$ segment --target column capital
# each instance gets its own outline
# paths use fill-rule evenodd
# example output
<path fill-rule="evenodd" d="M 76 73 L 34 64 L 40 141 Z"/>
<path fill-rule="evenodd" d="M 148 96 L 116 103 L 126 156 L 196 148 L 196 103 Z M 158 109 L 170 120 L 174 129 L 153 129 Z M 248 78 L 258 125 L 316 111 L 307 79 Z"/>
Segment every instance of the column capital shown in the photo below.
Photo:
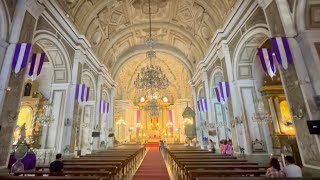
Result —
<path fill-rule="evenodd" d="M 4 40 L 0 39 L 0 47 L 7 48 L 9 45 L 9 43 Z"/>
<path fill-rule="evenodd" d="M 39 18 L 45 9 L 44 6 L 43 6 L 36 1 L 38 0 L 27 0 L 26 3 L 26 8 L 29 13 L 33 15 L 32 16 L 36 18 L 37 19 Z"/>
<path fill-rule="evenodd" d="M 85 60 L 85 56 L 83 52 L 80 50 L 75 50 L 74 61 L 75 59 L 74 63 L 77 63 L 84 64 Z"/>
<path fill-rule="evenodd" d="M 269 6 L 269 4 L 273 1 L 271 0 L 257 0 L 258 3 L 260 7 L 262 7 L 264 9 Z"/>
<path fill-rule="evenodd" d="M 208 75 L 207 71 L 203 71 L 202 73 L 202 77 L 205 82 L 208 81 Z"/>

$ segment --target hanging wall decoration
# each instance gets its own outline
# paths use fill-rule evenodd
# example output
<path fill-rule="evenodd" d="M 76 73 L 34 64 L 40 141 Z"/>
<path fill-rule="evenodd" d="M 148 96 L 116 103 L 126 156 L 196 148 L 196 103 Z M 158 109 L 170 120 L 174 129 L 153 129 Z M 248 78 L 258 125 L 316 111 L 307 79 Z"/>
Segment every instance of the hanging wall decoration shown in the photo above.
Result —
<path fill-rule="evenodd" d="M 276 71 L 275 63 L 274 62 L 272 52 L 273 54 L 272 49 L 262 48 L 258 48 L 258 53 L 260 58 L 261 64 L 265 73 L 267 73 L 271 78 L 275 75 Z"/>
<path fill-rule="evenodd" d="M 219 82 L 220 94 L 222 101 L 226 102 L 228 97 L 230 96 L 230 92 L 229 83 L 227 82 Z"/>
<path fill-rule="evenodd" d="M 28 73 L 31 78 L 32 81 L 34 81 L 37 77 L 38 76 L 40 75 L 43 65 L 43 64 L 45 57 L 45 53 L 34 53 L 32 56 L 31 63 L 29 71 L 29 73 Z"/>
<path fill-rule="evenodd" d="M 219 103 L 223 102 L 222 99 L 220 91 L 219 93 L 219 88 L 217 87 L 216 86 L 215 91 L 218 102 L 221 102 Z"/>
<path fill-rule="evenodd" d="M 288 64 L 293 64 L 293 60 L 291 51 L 289 46 L 288 39 L 285 37 L 273 37 L 270 39 L 273 47 L 273 50 L 275 54 L 278 64 L 285 69 L 289 68 L 288 67 Z"/>
<path fill-rule="evenodd" d="M 101 100 L 100 102 L 100 106 L 99 111 L 101 114 L 108 114 L 109 110 L 109 102 L 108 104 L 105 100 Z"/>
<path fill-rule="evenodd" d="M 89 98 L 90 88 L 91 87 L 86 87 L 85 84 L 77 84 L 76 86 L 76 90 L 75 94 L 76 92 L 75 99 L 80 103 L 87 102 Z"/>
<path fill-rule="evenodd" d="M 103 100 L 100 101 L 100 106 L 99 111 L 101 114 L 105 114 L 106 112 L 106 102 Z"/>
<path fill-rule="evenodd" d="M 198 110 L 204 112 L 208 110 L 207 99 L 199 99 L 197 103 L 198 103 Z"/>
<path fill-rule="evenodd" d="M 29 55 L 31 50 L 32 44 L 30 43 L 17 43 L 16 46 L 14 55 L 12 65 L 12 69 L 16 74 L 20 72 L 20 70 L 24 69 L 26 67 L 28 60 Z"/>
<path fill-rule="evenodd" d="M 277 60 L 279 67 L 281 67 L 287 70 L 289 64 L 293 64 L 293 59 L 287 37 L 271 37 L 270 40 L 272 45 L 272 49 L 262 48 L 258 48 L 258 54 L 261 61 L 261 64 L 263 69 L 271 78 L 275 75 L 276 71 L 276 68 L 275 63 L 273 59 L 273 56 L 275 56 Z"/>

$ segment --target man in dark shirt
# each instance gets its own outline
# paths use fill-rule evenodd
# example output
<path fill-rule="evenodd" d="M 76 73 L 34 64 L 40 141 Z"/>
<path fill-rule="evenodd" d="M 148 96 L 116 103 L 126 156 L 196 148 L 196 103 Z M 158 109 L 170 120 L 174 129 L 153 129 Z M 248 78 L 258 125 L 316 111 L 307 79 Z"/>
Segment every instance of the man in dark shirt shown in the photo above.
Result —
<path fill-rule="evenodd" d="M 63 155 L 59 153 L 59 154 L 56 155 L 56 160 L 51 163 L 50 166 L 50 172 L 62 172 L 63 168 L 62 156 Z"/>

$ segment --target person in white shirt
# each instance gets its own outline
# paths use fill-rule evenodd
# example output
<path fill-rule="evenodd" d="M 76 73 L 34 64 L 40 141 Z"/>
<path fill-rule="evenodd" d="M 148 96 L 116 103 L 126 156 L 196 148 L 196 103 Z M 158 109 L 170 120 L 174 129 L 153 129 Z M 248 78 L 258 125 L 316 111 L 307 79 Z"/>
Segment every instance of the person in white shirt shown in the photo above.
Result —
<path fill-rule="evenodd" d="M 286 165 L 283 170 L 286 175 L 286 177 L 302 177 L 302 172 L 300 167 L 296 165 L 295 166 L 295 161 L 293 157 L 291 156 L 287 156 L 285 157 Z"/>

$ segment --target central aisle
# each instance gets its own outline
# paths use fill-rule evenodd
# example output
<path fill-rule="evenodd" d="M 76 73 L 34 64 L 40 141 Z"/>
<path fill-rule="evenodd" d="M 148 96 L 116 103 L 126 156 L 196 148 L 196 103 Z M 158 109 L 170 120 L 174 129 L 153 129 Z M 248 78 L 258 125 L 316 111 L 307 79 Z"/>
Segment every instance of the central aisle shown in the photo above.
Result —
<path fill-rule="evenodd" d="M 145 157 L 143 161 L 133 178 L 133 180 L 151 180 L 149 179 L 156 180 L 170 180 L 163 157 L 159 151 L 158 147 L 150 147 L 150 148 Z"/>

